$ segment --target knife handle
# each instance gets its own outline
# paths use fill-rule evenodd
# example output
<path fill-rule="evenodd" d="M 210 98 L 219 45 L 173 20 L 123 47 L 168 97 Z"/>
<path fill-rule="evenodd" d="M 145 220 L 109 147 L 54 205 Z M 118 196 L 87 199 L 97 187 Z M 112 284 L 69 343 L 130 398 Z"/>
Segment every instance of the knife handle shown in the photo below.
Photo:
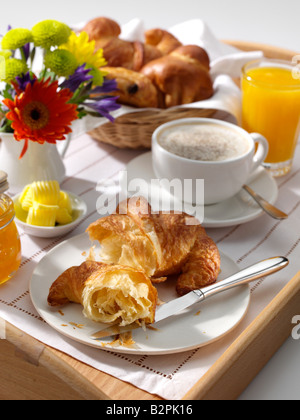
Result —
<path fill-rule="evenodd" d="M 222 281 L 216 283 L 203 289 L 193 291 L 199 296 L 204 295 L 201 297 L 205 299 L 211 296 L 226 290 L 240 285 L 245 284 L 258 279 L 265 276 L 272 274 L 284 268 L 289 264 L 289 260 L 284 257 L 274 257 L 262 261 L 251 266 L 229 277 Z"/>

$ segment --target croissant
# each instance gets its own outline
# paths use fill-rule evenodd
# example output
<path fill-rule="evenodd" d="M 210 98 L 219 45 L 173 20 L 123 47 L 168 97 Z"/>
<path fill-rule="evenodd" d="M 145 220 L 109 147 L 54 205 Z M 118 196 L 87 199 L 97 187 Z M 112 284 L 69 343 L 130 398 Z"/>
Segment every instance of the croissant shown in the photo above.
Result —
<path fill-rule="evenodd" d="M 123 67 L 130 70 L 138 71 L 147 63 L 162 56 L 161 50 L 152 45 L 148 45 L 138 41 L 132 42 L 120 39 L 121 29 L 118 23 L 106 17 L 98 17 L 88 22 L 82 30 L 88 34 L 90 40 L 95 40 L 95 50 L 101 49 L 103 50 L 103 54 L 108 66 L 115 67 Z"/>
<path fill-rule="evenodd" d="M 116 37 L 105 39 L 101 38 L 95 42 L 95 49 L 97 50 L 101 48 L 103 51 L 103 55 L 109 67 L 123 67 L 130 70 L 139 71 L 143 66 L 149 62 L 162 56 L 161 52 L 156 48 L 152 46 L 144 44 L 138 41 L 130 42 Z"/>
<path fill-rule="evenodd" d="M 220 255 L 217 247 L 213 240 L 207 236 L 205 230 L 195 218 L 184 213 L 173 212 L 169 213 L 153 213 L 150 205 L 142 196 L 122 202 L 117 208 L 116 213 L 98 220 L 90 225 L 87 230 L 92 241 L 100 241 L 101 247 L 101 257 L 105 262 L 126 265 L 142 270 L 150 277 L 153 283 L 162 282 L 168 275 L 179 274 L 176 286 L 177 293 L 182 296 L 190 291 L 212 284 L 216 281 L 220 271 Z"/>
<path fill-rule="evenodd" d="M 158 29 L 151 29 L 146 31 L 144 35 L 145 35 L 145 43 L 149 45 L 155 46 L 157 49 L 161 51 L 163 55 L 167 55 L 175 49 L 181 46 L 182 46 L 181 42 L 174 36 L 170 33 L 167 31 L 160 29 L 156 28 Z"/>
<path fill-rule="evenodd" d="M 133 268 L 119 265 L 108 265 L 100 262 L 92 261 L 86 261 L 79 266 L 71 267 L 61 274 L 51 286 L 48 297 L 48 304 L 55 307 L 65 304 L 69 302 L 79 303 L 84 307 L 83 312 L 86 317 L 96 322 L 109 323 L 113 323 L 117 322 L 121 327 L 137 321 L 141 323 L 149 324 L 154 322 L 157 299 L 157 290 L 143 271 L 138 271 Z"/>
<path fill-rule="evenodd" d="M 213 85 L 209 70 L 209 58 L 205 50 L 195 45 L 189 45 L 177 48 L 168 55 L 151 61 L 141 69 L 141 73 L 147 76 L 153 83 L 165 96 L 165 108 L 173 106 L 195 102 L 210 98 L 213 94 Z"/>
<path fill-rule="evenodd" d="M 123 104 L 142 108 L 146 107 L 155 108 L 159 107 L 159 95 L 157 89 L 147 77 L 140 73 L 120 67 L 106 67 L 102 69 L 106 72 L 106 79 L 115 79 L 117 83 L 117 91 L 112 93 L 119 97 L 118 102 Z"/>

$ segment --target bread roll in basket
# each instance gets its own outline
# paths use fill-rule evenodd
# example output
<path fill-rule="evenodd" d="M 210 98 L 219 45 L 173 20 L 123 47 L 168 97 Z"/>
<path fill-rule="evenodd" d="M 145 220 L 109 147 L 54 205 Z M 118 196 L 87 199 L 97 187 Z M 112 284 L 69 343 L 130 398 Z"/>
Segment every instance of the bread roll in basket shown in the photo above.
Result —
<path fill-rule="evenodd" d="M 107 78 L 116 79 L 119 91 L 114 92 L 119 98 L 119 102 L 128 107 L 128 112 L 116 118 L 114 123 L 106 122 L 90 132 L 92 137 L 102 142 L 114 145 L 120 148 L 143 149 L 151 147 L 151 139 L 153 131 L 162 124 L 179 118 L 202 117 L 226 118 L 230 115 L 224 111 L 208 110 L 193 108 L 192 103 L 211 98 L 214 93 L 212 80 L 210 74 L 210 61 L 207 52 L 202 48 L 196 45 L 184 45 L 173 35 L 167 31 L 159 28 L 151 29 L 144 33 L 144 42 L 136 41 L 127 41 L 120 38 L 121 29 L 118 23 L 111 19 L 103 17 L 98 17 L 88 22 L 82 30 L 88 33 L 90 40 L 95 41 L 96 49 L 103 48 L 103 54 L 107 62 Z M 187 108 L 182 108 L 182 105 L 192 104 Z"/>

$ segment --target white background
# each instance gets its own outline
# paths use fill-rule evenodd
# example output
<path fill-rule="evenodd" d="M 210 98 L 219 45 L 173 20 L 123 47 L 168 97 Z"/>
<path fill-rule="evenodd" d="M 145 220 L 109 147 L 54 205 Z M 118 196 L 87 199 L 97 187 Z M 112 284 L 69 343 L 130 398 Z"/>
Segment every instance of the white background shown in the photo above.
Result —
<path fill-rule="evenodd" d="M 0 25 L 0 33 L 5 31 L 9 23 L 14 27 L 30 27 L 41 19 L 51 18 L 61 20 L 69 24 L 84 21 L 96 16 L 107 16 L 113 18 L 122 24 L 136 17 L 142 18 L 148 28 L 157 26 L 166 28 L 172 25 L 195 17 L 204 19 L 218 37 L 224 39 L 236 39 L 263 42 L 292 49 L 299 50 L 300 20 L 300 0 L 208 0 L 151 0 L 147 1 L 137 0 L 52 0 L 48 1 L 34 0 L 1 0 Z"/>
<path fill-rule="evenodd" d="M 69 25 L 85 21 L 97 16 L 108 16 L 123 24 L 134 18 L 138 17 L 143 19 L 147 28 L 159 27 L 166 28 L 188 19 L 201 18 L 208 24 L 216 36 L 221 39 L 232 39 L 259 42 L 290 49 L 300 53 L 300 0 L 294 0 L 200 0 L 124 0 L 109 0 L 105 1 L 97 0 L 53 0 L 49 1 L 33 0 L 1 0 L 0 23 L 0 33 L 5 34 L 7 26 L 31 28 L 37 22 L 44 19 L 55 19 L 63 21 Z M 241 400 L 247 400 L 300 399 L 300 340 L 294 340 L 290 338 L 276 354 L 240 397 Z"/>

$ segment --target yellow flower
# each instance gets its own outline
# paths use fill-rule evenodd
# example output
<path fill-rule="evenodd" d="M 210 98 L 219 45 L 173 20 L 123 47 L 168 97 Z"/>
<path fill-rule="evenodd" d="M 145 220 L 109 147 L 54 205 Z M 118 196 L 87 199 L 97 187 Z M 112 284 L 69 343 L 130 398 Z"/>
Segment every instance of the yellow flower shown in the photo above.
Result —
<path fill-rule="evenodd" d="M 89 65 L 93 68 L 99 68 L 108 64 L 103 56 L 103 50 L 101 49 L 95 52 L 95 41 L 90 41 L 87 33 L 83 31 L 78 36 L 76 33 L 72 32 L 67 42 L 63 45 L 61 47 L 71 52 L 76 58 L 79 65 L 86 63 L 86 67 L 89 67 Z"/>
<path fill-rule="evenodd" d="M 104 72 L 90 65 L 85 66 L 88 67 L 92 68 L 91 69 L 89 72 L 89 76 L 90 74 L 93 78 L 93 85 L 96 86 L 102 86 L 102 85 L 104 81 L 104 77 L 107 73 Z"/>
<path fill-rule="evenodd" d="M 15 28 L 17 29 L 12 29 L 6 33 L 2 39 L 2 47 L 5 51 L 5 49 L 10 50 L 8 49 L 14 50 L 22 47 L 33 40 L 32 32 L 30 30 L 21 28 Z"/>
<path fill-rule="evenodd" d="M 14 58 L 9 58 L 7 59 L 2 59 L 0 62 L 0 81 L 5 81 L 6 83 L 10 83 L 16 77 L 26 73 L 28 70 L 27 64 L 22 60 Z"/>
<path fill-rule="evenodd" d="M 59 76 L 63 76 L 66 77 L 70 75 L 75 71 L 77 67 L 77 63 L 76 59 L 71 52 L 64 49 L 56 49 L 58 50 L 51 51 L 46 54 L 44 61 L 46 68 L 48 68 Z"/>
<path fill-rule="evenodd" d="M 4 50 L 0 51 L 0 57 L 4 57 L 2 58 L 7 59 L 11 57 L 12 56 L 12 52 L 9 50 Z"/>
<path fill-rule="evenodd" d="M 65 24 L 55 20 L 45 20 L 36 24 L 32 29 L 32 33 L 35 46 L 39 46 L 47 49 L 53 46 L 59 46 L 67 41 L 72 30 Z"/>

